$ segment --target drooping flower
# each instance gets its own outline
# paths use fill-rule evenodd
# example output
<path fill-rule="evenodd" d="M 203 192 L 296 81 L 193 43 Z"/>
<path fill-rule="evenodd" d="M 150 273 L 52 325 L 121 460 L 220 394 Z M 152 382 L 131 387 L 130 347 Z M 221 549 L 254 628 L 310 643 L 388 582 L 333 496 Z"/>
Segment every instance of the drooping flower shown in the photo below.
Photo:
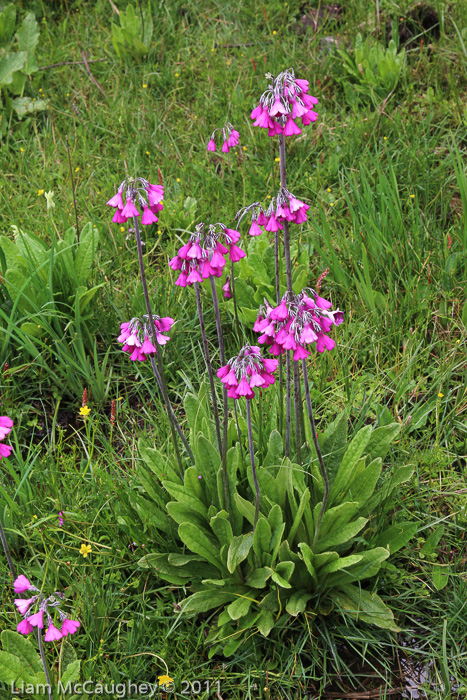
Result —
<path fill-rule="evenodd" d="M 343 314 L 339 309 L 330 311 L 332 304 L 318 295 L 314 289 L 306 288 L 296 295 L 286 292 L 278 306 L 274 308 L 268 306 L 261 308 L 253 329 L 261 334 L 258 338 L 258 343 L 269 345 L 269 352 L 275 356 L 284 353 L 288 350 L 293 351 L 293 360 L 298 361 L 307 357 L 310 353 L 306 346 L 316 343 L 316 350 L 320 353 L 334 348 L 335 342 L 328 334 L 333 325 L 340 325 L 343 321 Z"/>
<path fill-rule="evenodd" d="M 63 637 L 69 634 L 74 634 L 80 626 L 80 622 L 75 620 L 70 620 L 65 617 L 62 622 L 61 633 Z"/>
<path fill-rule="evenodd" d="M 219 223 L 207 225 L 201 223 L 196 225 L 195 230 L 190 236 L 189 242 L 181 247 L 176 255 L 168 262 L 171 269 L 181 272 L 175 283 L 177 286 L 186 287 L 210 277 L 221 277 L 226 264 L 227 255 L 232 262 L 236 262 L 245 256 L 245 252 L 236 244 L 240 237 L 240 233 L 236 230 L 227 228 L 224 224 Z"/>
<path fill-rule="evenodd" d="M 118 338 L 118 342 L 123 343 L 123 352 L 129 352 L 131 361 L 142 361 L 146 360 L 148 356 L 154 356 L 157 351 L 153 343 L 152 330 L 149 320 L 149 315 L 146 314 L 141 317 L 136 317 L 127 322 L 122 323 L 120 327 L 121 332 Z M 175 322 L 171 317 L 160 317 L 154 314 L 152 315 L 153 320 L 156 333 L 156 340 L 159 345 L 165 345 L 171 338 L 162 333 L 169 330 Z"/>
<path fill-rule="evenodd" d="M 40 609 L 38 612 L 32 615 L 27 618 L 29 623 L 33 627 L 37 626 L 39 629 L 43 629 L 43 622 L 44 610 Z"/>
<path fill-rule="evenodd" d="M 63 514 L 60 510 L 58 515 L 59 523 L 59 527 L 62 527 L 64 522 L 63 515 Z"/>
<path fill-rule="evenodd" d="M 230 280 L 228 276 L 226 282 L 222 287 L 222 289 L 224 293 L 224 297 L 228 299 L 232 297 L 232 295 L 230 285 Z"/>
<path fill-rule="evenodd" d="M 22 615 L 25 615 L 30 606 L 36 599 L 36 597 L 32 597 L 34 598 L 26 599 L 16 599 L 15 598 L 14 603 L 17 607 L 19 611 Z"/>
<path fill-rule="evenodd" d="M 12 428 L 13 424 L 13 423 L 12 419 L 6 416 L 0 416 L 0 440 L 3 440 L 10 432 Z"/>
<path fill-rule="evenodd" d="M 255 120 L 253 125 L 268 129 L 268 135 L 272 137 L 281 133 L 288 136 L 302 133 L 295 120 L 300 119 L 304 127 L 318 119 L 318 115 L 312 108 L 318 103 L 318 99 L 308 94 L 309 84 L 307 80 L 295 78 L 294 69 L 288 69 L 275 76 L 269 73 L 265 76 L 270 82 L 266 91 L 262 94 L 259 104 L 251 113 L 251 118 Z"/>
<path fill-rule="evenodd" d="M 226 386 L 228 396 L 235 399 L 242 397 L 250 399 L 255 396 L 254 388 L 258 387 L 264 388 L 274 383 L 275 379 L 273 372 L 277 369 L 278 361 L 262 357 L 260 348 L 257 346 L 251 346 L 248 344 L 242 348 L 237 356 L 230 359 L 225 366 L 221 367 L 217 372 L 217 375 Z"/>
<path fill-rule="evenodd" d="M 62 634 L 59 629 L 54 626 L 52 622 L 50 622 L 47 629 L 45 634 L 44 639 L 46 642 L 51 641 L 55 641 L 61 639 L 63 635 Z"/>
<path fill-rule="evenodd" d="M 32 588 L 32 584 L 30 582 L 24 575 L 19 575 L 15 580 L 13 586 L 14 584 L 14 592 L 17 593 L 21 593 Z"/>
<path fill-rule="evenodd" d="M 233 126 L 229 121 L 223 126 L 225 127 L 215 129 L 212 134 L 207 146 L 207 151 L 216 151 L 215 136 L 217 131 L 221 131 L 223 140 L 222 148 L 222 152 L 227 153 L 234 147 L 238 144 L 239 140 L 239 133 Z"/>
<path fill-rule="evenodd" d="M 112 221 L 116 223 L 125 223 L 128 219 L 140 216 L 137 205 L 143 209 L 143 214 L 141 220 L 142 225 L 148 225 L 158 221 L 157 212 L 163 209 L 162 201 L 164 194 L 164 190 L 163 186 L 153 184 L 144 178 L 137 177 L 125 179 L 120 185 L 116 194 L 108 200 L 107 205 L 116 209 L 114 216 Z"/>
<path fill-rule="evenodd" d="M 17 630 L 20 634 L 26 635 L 33 631 L 33 627 L 27 619 L 23 619 L 17 626 Z"/>

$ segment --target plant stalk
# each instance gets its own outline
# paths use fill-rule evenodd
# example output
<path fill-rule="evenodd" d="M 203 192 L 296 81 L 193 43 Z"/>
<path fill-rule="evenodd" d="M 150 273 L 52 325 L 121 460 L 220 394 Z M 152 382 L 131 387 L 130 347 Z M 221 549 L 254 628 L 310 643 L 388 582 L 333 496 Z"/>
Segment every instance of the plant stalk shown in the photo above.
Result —
<path fill-rule="evenodd" d="M 246 399 L 247 422 L 250 458 L 252 473 L 256 496 L 255 505 L 255 511 L 253 531 L 255 531 L 259 516 L 261 494 L 256 471 L 254 452 L 254 447 L 252 431 L 251 411 L 250 400 Z"/>
<path fill-rule="evenodd" d="M 156 353 L 158 372 L 155 373 L 156 381 L 162 394 L 168 417 L 176 456 L 180 472 L 183 478 L 183 467 L 177 440 L 177 431 L 175 426 L 178 422 L 175 417 L 170 403 L 164 374 L 162 357 L 157 339 L 156 329 L 154 323 L 147 282 L 145 271 L 141 239 L 137 217 L 133 217 L 135 235 L 140 273 L 149 325 L 153 342 L 156 349 Z M 189 450 L 190 457 L 193 458 L 191 450 Z M 153 370 L 156 363 L 151 363 Z M 188 444 L 184 442 L 185 448 Z M 181 434 L 181 427 L 178 433 Z"/>
<path fill-rule="evenodd" d="M 329 493 L 329 482 L 327 472 L 318 439 L 314 420 L 312 404 L 309 386 L 308 372 L 307 367 L 306 360 L 302 358 L 302 366 L 306 401 L 309 416 L 311 432 L 313 441 L 318 458 L 319 466 L 324 485 L 324 491 L 322 503 L 315 530 L 313 541 L 312 550 L 315 551 L 319 536 L 319 532 L 323 516 L 326 509 Z"/>
<path fill-rule="evenodd" d="M 221 460 L 222 464 L 225 505 L 226 510 L 229 511 L 229 496 L 227 465 L 227 452 L 228 430 L 228 398 L 226 385 L 222 382 L 223 402 L 223 423 Z M 216 327 L 219 345 L 219 349 L 221 366 L 225 366 L 226 362 L 224 343 L 219 306 L 214 278 L 213 276 L 210 276 L 210 283 L 216 322 Z"/>
<path fill-rule="evenodd" d="M 278 230 L 275 234 L 275 275 L 276 297 L 276 302 L 278 306 L 281 300 L 280 293 L 280 271 L 279 248 L 279 233 Z M 279 431 L 282 436 L 283 429 L 283 360 L 282 355 L 279 355 Z"/>
<path fill-rule="evenodd" d="M 203 312 L 201 302 L 199 284 L 198 282 L 194 282 L 198 315 L 199 319 L 203 346 L 211 393 L 215 426 L 219 452 L 219 455 L 222 455 L 222 443 L 218 407 L 213 372 L 207 339 Z"/>
<path fill-rule="evenodd" d="M 300 384 L 299 371 L 297 363 L 293 362 L 294 405 L 295 429 L 295 437 L 297 460 L 301 465 L 301 448 L 300 425 L 300 406 L 301 402 L 300 395 Z M 293 295 L 292 278 L 292 268 L 290 248 L 290 238 L 289 221 L 283 221 L 284 233 L 284 249 L 286 269 L 287 291 Z M 281 187 L 286 187 L 286 165 L 285 138 L 283 134 L 279 134 L 280 173 Z M 289 396 L 291 392 L 291 380 L 289 368 L 287 374 L 287 389 Z M 288 440 L 286 435 L 286 445 L 290 443 L 290 422 Z M 289 350 L 287 354 L 290 364 L 292 361 L 291 354 Z"/>

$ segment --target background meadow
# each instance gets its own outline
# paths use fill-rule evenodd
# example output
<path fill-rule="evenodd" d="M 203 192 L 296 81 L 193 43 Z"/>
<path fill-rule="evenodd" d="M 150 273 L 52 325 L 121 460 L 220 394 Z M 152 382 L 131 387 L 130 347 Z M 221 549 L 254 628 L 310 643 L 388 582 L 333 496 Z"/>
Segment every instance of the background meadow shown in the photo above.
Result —
<path fill-rule="evenodd" d="M 1 77 L 0 220 L 0 360 L 2 413 L 14 419 L 13 455 L 0 463 L 0 516 L 19 570 L 65 593 L 83 627 L 72 641 L 84 678 L 155 680 L 164 670 L 163 657 L 176 684 L 175 697 L 183 697 L 181 680 L 204 681 L 199 697 L 211 697 L 234 698 L 358 697 L 345 694 L 380 689 L 365 697 L 418 697 L 408 693 L 420 683 L 419 698 L 464 697 L 467 687 L 466 604 L 467 314 L 467 77 L 467 4 L 463 2 L 379 2 L 350 1 L 341 4 L 178 1 L 135 4 L 135 20 L 124 1 L 15 2 L 18 25 L 32 11 L 41 30 L 35 49 L 37 66 L 24 83 L 25 113 L 12 108 L 12 93 Z M 178 606 L 186 593 L 136 565 L 146 551 L 164 551 L 174 545 L 137 503 L 148 487 L 141 479 L 137 441 L 143 435 L 163 453 L 170 454 L 169 429 L 149 367 L 129 362 L 116 341 L 119 324 L 144 310 L 133 241 L 114 223 L 105 204 L 125 176 L 138 174 L 165 185 L 164 209 L 158 223 L 144 230 L 145 256 L 154 309 L 177 320 L 164 355 L 170 395 L 183 424 L 183 397 L 203 385 L 204 367 L 193 292 L 178 288 L 167 262 L 198 221 L 221 221 L 230 227 L 239 208 L 274 196 L 280 182 L 277 144 L 260 129 L 253 129 L 250 113 L 265 87 L 264 73 L 291 67 L 311 82 L 310 92 L 319 98 L 319 120 L 287 144 L 288 188 L 311 205 L 307 220 L 292 241 L 296 277 L 310 285 L 329 267 L 323 293 L 346 313 L 336 335 L 337 348 L 310 365 L 313 397 L 320 432 L 347 406 L 351 432 L 366 424 L 401 423 L 402 431 L 387 465 L 414 464 L 414 477 L 400 489 L 390 512 L 418 524 L 412 540 L 380 575 L 379 593 L 392 609 L 403 632 L 396 635 L 354 624 L 331 611 L 312 620 L 300 615 L 294 626 L 229 657 L 209 657 L 204 641 L 211 617 L 181 618 Z M 271 249 L 265 236 L 246 241 L 246 222 L 240 228 L 248 256 L 238 267 L 238 302 L 247 340 L 258 304 L 271 292 Z M 229 121 L 241 132 L 240 144 L 227 155 L 205 151 L 212 130 Z M 16 622 L 8 569 L 0 562 L 0 629 L 13 628 Z M 227 301 L 220 306 L 229 357 L 238 348 L 232 308 Z M 215 316 L 205 311 L 216 365 Z M 64 648 L 49 646 L 49 664 L 57 667 Z M 78 414 L 85 388 L 91 413 L 84 421 Z M 140 43 L 123 38 L 133 22 Z M 93 547 L 87 558 L 79 553 L 82 542 Z M 111 400 L 118 406 L 115 424 L 110 421 Z M 48 207 L 45 193 L 52 191 L 55 207 Z"/>

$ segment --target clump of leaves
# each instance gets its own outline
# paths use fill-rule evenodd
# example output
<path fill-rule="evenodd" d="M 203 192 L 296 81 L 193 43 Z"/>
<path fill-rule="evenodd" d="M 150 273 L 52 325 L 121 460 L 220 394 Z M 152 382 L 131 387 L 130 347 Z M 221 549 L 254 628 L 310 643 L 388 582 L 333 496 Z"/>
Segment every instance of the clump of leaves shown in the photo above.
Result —
<path fill-rule="evenodd" d="M 383 460 L 400 429 L 398 423 L 375 428 L 364 426 L 348 441 L 346 412 L 342 414 L 320 437 L 330 484 L 329 496 L 320 525 L 324 484 L 316 464 L 316 453 L 310 449 L 308 471 L 281 456 L 283 449 L 281 435 L 275 429 L 270 434 L 267 453 L 258 472 L 261 495 L 261 514 L 254 529 L 254 486 L 238 443 L 228 450 L 229 502 L 225 503 L 220 458 L 215 448 L 205 407 L 190 394 L 185 407 L 196 464 L 185 471 L 183 482 L 174 467 L 157 451 L 141 442 L 140 451 L 144 464 L 144 485 L 152 490 L 151 516 L 153 524 L 160 520 L 162 531 L 176 531 L 184 549 L 167 553 L 149 553 L 138 562 L 141 567 L 153 567 L 164 581 L 191 589 L 192 593 L 182 604 L 184 613 L 198 613 L 216 609 L 219 613 L 208 637 L 213 653 L 231 654 L 252 635 L 259 634 L 265 637 L 287 624 L 300 613 L 328 614 L 333 610 L 391 631 L 399 630 L 392 612 L 374 590 L 376 576 L 388 558 L 414 535 L 418 525 L 409 521 L 382 529 L 385 509 L 396 489 L 413 474 L 412 466 L 402 466 L 382 476 Z M 151 483 L 151 472 L 158 477 L 158 484 Z M 164 501 L 166 506 L 170 519 L 164 519 Z"/>
<path fill-rule="evenodd" d="M 153 24 L 150 3 L 146 11 L 140 7 L 137 11 L 132 4 L 128 4 L 126 11 L 121 10 L 119 14 L 120 27 L 115 22 L 112 26 L 112 40 L 114 48 L 119 58 L 139 59 L 143 56 L 148 53 L 151 43 L 153 32 Z"/>
<path fill-rule="evenodd" d="M 3 134 L 7 126 L 6 118 L 14 111 L 20 118 L 28 113 L 45 109 L 47 105 L 45 101 L 27 97 L 24 93 L 28 76 L 37 71 L 38 67 L 35 55 L 35 51 L 40 35 L 39 28 L 33 12 L 29 12 L 24 18 L 16 33 L 17 23 L 17 16 L 15 4 L 10 3 L 0 13 L 0 107 L 2 111 L 0 115 L 0 130 Z"/>

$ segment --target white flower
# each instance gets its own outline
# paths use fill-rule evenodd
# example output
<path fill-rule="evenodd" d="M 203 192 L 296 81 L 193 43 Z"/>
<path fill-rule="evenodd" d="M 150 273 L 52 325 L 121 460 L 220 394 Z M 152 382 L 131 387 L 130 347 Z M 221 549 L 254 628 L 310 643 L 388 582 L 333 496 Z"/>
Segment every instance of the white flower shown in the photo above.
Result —
<path fill-rule="evenodd" d="M 52 209 L 56 206 L 54 200 L 53 202 L 54 192 L 52 192 L 54 191 L 44 192 L 47 203 L 47 209 L 48 211 Z"/>

